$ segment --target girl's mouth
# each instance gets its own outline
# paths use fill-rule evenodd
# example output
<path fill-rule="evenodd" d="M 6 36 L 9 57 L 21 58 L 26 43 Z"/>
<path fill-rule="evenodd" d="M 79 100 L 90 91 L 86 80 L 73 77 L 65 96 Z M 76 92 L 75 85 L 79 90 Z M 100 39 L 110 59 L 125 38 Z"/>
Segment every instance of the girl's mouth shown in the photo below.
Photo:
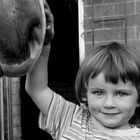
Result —
<path fill-rule="evenodd" d="M 115 112 L 102 112 L 103 115 L 110 116 L 114 116 L 119 114 L 121 113 Z"/>

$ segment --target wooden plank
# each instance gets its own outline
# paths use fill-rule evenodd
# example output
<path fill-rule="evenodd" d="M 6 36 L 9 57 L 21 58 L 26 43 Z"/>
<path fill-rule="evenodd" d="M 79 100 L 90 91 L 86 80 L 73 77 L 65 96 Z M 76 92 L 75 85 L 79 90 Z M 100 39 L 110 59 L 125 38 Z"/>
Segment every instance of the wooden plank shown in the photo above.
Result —
<path fill-rule="evenodd" d="M 79 61 L 81 64 L 82 61 L 85 56 L 85 48 L 84 33 L 84 4 L 83 0 L 79 0 L 78 3 L 78 10 L 79 24 L 78 22 L 79 26 Z"/>

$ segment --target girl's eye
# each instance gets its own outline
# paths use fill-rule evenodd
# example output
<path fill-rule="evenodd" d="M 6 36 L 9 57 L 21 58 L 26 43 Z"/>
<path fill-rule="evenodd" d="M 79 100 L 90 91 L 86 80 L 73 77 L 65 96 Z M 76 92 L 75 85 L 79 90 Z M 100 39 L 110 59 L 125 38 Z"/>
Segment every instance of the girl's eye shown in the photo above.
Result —
<path fill-rule="evenodd" d="M 91 93 L 97 96 L 103 96 L 104 94 L 104 92 L 100 91 L 94 91 Z"/>
<path fill-rule="evenodd" d="M 128 95 L 128 93 L 120 91 L 120 92 L 117 93 L 117 96 L 122 97 L 124 97 Z"/>

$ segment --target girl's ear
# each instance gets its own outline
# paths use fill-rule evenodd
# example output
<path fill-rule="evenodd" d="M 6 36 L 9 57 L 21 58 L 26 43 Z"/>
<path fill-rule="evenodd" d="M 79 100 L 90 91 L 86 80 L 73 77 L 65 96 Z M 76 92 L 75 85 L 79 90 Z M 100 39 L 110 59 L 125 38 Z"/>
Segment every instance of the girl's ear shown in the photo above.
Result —
<path fill-rule="evenodd" d="M 86 95 L 84 95 L 81 99 L 83 104 L 87 107 L 88 105 L 88 100 Z"/>
<path fill-rule="evenodd" d="M 82 97 L 82 102 L 85 102 L 83 103 L 87 102 L 87 98 L 86 97 Z"/>
<path fill-rule="evenodd" d="M 136 108 L 137 107 L 140 107 L 140 85 L 139 85 L 137 86 L 136 87 L 138 95 L 137 104 Z"/>

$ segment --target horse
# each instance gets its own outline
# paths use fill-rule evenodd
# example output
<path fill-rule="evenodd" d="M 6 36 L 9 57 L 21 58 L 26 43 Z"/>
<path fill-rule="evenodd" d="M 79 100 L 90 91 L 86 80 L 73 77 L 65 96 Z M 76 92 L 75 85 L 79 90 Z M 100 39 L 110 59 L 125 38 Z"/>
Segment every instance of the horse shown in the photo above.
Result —
<path fill-rule="evenodd" d="M 42 48 L 46 45 L 50 43 L 54 35 L 53 22 L 53 16 L 46 0 L 0 0 L 0 77 L 4 76 L 11 77 L 18 77 L 26 74 L 32 67 L 38 58 L 41 52 Z"/>

